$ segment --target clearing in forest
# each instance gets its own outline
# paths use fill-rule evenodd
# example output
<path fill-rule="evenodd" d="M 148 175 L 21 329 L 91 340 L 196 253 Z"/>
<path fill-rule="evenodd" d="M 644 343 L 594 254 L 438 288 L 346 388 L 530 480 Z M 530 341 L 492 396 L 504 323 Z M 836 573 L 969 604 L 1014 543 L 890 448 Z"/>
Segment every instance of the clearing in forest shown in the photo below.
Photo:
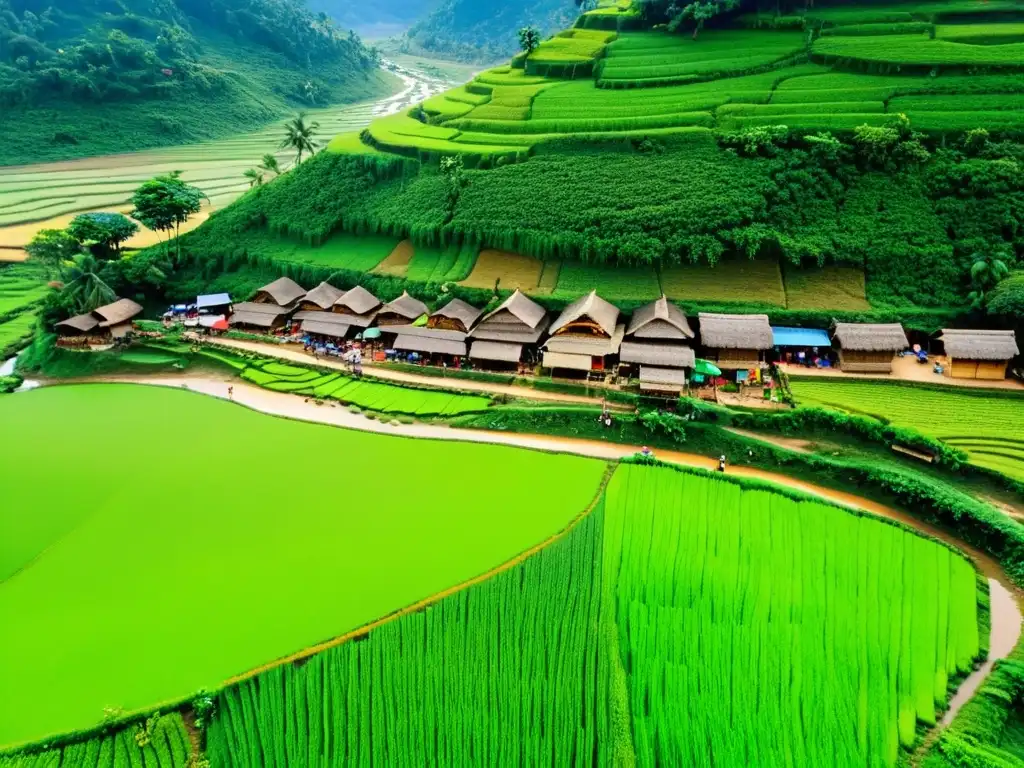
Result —
<path fill-rule="evenodd" d="M 459 284 L 472 288 L 493 289 L 498 281 L 501 290 L 513 290 L 518 289 L 528 292 L 537 288 L 544 265 L 540 259 L 515 253 L 491 249 L 485 249 L 480 252 L 475 265 L 469 276 Z"/>

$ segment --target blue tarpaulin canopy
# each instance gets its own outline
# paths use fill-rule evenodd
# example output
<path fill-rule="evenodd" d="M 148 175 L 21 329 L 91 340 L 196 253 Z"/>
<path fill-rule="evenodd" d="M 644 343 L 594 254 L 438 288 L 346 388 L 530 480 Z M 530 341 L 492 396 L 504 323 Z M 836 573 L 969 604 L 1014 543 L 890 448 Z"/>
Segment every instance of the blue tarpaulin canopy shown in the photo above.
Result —
<path fill-rule="evenodd" d="M 196 303 L 197 309 L 227 305 L 232 303 L 229 293 L 217 293 L 219 294 L 201 295 L 197 297 Z"/>
<path fill-rule="evenodd" d="M 820 329 L 813 329 L 789 327 L 776 327 L 772 326 L 774 347 L 830 347 L 831 343 L 828 333 Z"/>

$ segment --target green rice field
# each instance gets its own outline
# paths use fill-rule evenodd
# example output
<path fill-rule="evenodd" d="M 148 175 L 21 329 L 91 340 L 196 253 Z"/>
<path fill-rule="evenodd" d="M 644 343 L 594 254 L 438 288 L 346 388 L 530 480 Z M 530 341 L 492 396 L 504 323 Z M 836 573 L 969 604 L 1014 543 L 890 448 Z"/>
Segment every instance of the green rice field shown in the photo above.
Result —
<path fill-rule="evenodd" d="M 308 368 L 275 362 L 266 362 L 243 368 L 240 376 L 249 382 L 274 391 L 294 393 L 304 396 L 335 400 L 345 404 L 382 414 L 425 417 L 458 415 L 484 411 L 491 405 L 491 400 L 484 396 L 453 393 L 448 391 L 416 389 L 350 376 L 335 371 L 324 373 Z"/>
<path fill-rule="evenodd" d="M 586 756 L 586 765 L 772 765 L 893 766 L 915 741 L 917 723 L 934 724 L 951 678 L 970 669 L 979 647 L 975 570 L 964 558 L 947 547 L 886 523 L 825 505 L 668 469 L 620 465 L 597 508 L 569 534 L 511 570 L 370 632 L 365 640 L 328 649 L 301 666 L 279 666 L 223 692 L 209 738 L 209 756 L 220 766 L 249 766 L 272 753 L 274 765 L 315 765 L 320 759 L 347 764 L 403 763 L 448 766 L 469 753 L 487 765 L 575 764 L 571 756 Z M 485 685 L 475 670 L 488 669 Z"/>
<path fill-rule="evenodd" d="M 828 407 L 881 418 L 898 426 L 911 427 L 966 451 L 974 464 L 1001 472 L 1017 479 L 1024 479 L 1024 394 L 949 387 L 944 389 L 914 387 L 875 381 L 852 382 L 832 379 L 803 379 L 793 376 L 791 383 L 793 394 L 800 404 Z"/>
<path fill-rule="evenodd" d="M 0 698 L 0 747 L 45 740 L 56 734 L 97 727 L 109 714 L 166 707 L 203 689 L 216 690 L 228 678 L 343 633 L 488 570 L 558 531 L 590 503 L 605 467 L 601 462 L 490 446 L 416 441 L 284 420 L 183 391 L 131 385 L 80 385 L 34 391 L 1 399 L 0 486 L 6 490 L 0 520 L 0 615 L 17 618 L 0 633 L 0 674 L 6 694 Z M 186 466 L 169 462 L 151 447 L 183 440 L 206 449 Z M 538 492 L 524 505 L 519 494 L 500 491 L 525 480 Z M 70 451 L 55 465 L 54 439 Z"/>
<path fill-rule="evenodd" d="M 359 271 L 370 271 L 390 255 L 400 241 L 400 238 L 382 235 L 354 235 L 346 233 L 333 234 L 325 243 L 313 246 L 282 238 L 270 246 L 276 259 L 287 262 L 295 262 L 340 269 Z"/>

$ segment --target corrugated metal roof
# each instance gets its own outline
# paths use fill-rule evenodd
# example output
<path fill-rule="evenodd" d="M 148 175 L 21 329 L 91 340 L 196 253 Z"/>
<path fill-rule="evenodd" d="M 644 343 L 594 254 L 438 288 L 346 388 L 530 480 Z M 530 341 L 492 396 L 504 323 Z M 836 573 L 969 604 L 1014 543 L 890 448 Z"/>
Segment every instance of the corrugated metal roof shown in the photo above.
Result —
<path fill-rule="evenodd" d="M 553 352 L 545 352 L 543 356 L 542 366 L 548 368 L 557 368 L 586 371 L 590 371 L 592 366 L 591 356 Z"/>
<path fill-rule="evenodd" d="M 469 358 L 509 362 L 519 362 L 522 355 L 522 345 L 518 344 L 487 341 L 474 341 L 470 346 Z"/>
<path fill-rule="evenodd" d="M 779 347 L 831 347 L 831 341 L 826 330 L 791 327 L 777 327 L 773 326 L 772 329 L 774 346 Z"/>
<path fill-rule="evenodd" d="M 196 303 L 197 310 L 198 309 L 214 306 L 221 306 L 231 304 L 231 296 L 227 293 L 211 294 L 197 296 Z"/>
<path fill-rule="evenodd" d="M 455 341 L 438 338 L 432 338 L 420 336 L 399 335 L 393 345 L 395 349 L 420 352 L 447 354 L 464 357 L 467 353 L 465 341 Z"/>

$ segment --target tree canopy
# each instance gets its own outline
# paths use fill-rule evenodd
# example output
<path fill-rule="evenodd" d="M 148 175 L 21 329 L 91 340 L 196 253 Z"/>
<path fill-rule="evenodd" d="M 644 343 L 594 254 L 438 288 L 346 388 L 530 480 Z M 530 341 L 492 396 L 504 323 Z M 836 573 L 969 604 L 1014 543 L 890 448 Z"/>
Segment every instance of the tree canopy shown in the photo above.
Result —
<path fill-rule="evenodd" d="M 84 246 L 90 247 L 97 256 L 107 257 L 119 255 L 122 244 L 138 232 L 139 226 L 129 218 L 119 213 L 94 212 L 81 214 L 75 217 L 67 228 L 67 233 Z"/>

